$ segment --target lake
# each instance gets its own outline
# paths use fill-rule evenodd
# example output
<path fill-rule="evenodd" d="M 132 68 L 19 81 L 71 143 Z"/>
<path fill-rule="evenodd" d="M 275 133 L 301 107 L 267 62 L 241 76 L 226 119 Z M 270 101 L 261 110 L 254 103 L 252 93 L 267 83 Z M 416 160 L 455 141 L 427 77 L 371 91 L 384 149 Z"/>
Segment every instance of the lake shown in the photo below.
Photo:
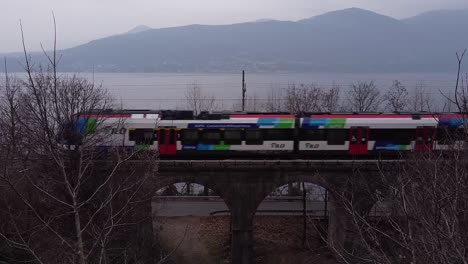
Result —
<path fill-rule="evenodd" d="M 79 73 L 80 76 L 88 78 L 97 84 L 101 84 L 112 93 L 117 103 L 125 108 L 154 109 L 187 109 L 185 95 L 187 88 L 195 84 L 201 87 L 204 93 L 214 95 L 223 109 L 232 110 L 234 104 L 238 104 L 241 97 L 241 74 L 217 73 L 97 73 Z M 285 88 L 292 83 L 299 84 L 308 84 L 313 83 L 328 88 L 338 84 L 341 88 L 341 93 L 343 98 L 351 84 L 360 81 L 373 81 L 385 91 L 390 86 L 393 80 L 400 80 L 410 92 L 417 83 L 422 81 L 435 99 L 442 98 L 438 90 L 453 94 L 456 78 L 456 73 L 393 73 L 377 74 L 335 73 L 331 74 L 317 73 L 246 73 L 247 97 L 256 97 L 260 101 L 266 98 L 269 91 L 273 88 Z"/>

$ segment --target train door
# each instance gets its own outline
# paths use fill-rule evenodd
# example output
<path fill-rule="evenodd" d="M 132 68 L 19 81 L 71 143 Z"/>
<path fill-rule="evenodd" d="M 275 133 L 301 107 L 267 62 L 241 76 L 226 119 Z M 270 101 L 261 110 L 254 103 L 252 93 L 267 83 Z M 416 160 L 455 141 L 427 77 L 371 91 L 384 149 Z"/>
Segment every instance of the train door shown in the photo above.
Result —
<path fill-rule="evenodd" d="M 368 154 L 368 149 L 369 131 L 368 127 L 352 127 L 351 129 L 350 127 L 349 140 L 349 154 L 352 155 L 364 155 Z"/>
<path fill-rule="evenodd" d="M 416 128 L 416 137 L 415 142 L 414 151 L 421 152 L 423 152 L 432 151 L 434 143 L 435 129 L 436 128 L 430 127 L 420 127 Z"/>
<path fill-rule="evenodd" d="M 176 154 L 177 146 L 177 130 L 175 129 L 159 129 L 158 132 L 158 144 L 159 154 L 162 155 L 174 155 Z"/>

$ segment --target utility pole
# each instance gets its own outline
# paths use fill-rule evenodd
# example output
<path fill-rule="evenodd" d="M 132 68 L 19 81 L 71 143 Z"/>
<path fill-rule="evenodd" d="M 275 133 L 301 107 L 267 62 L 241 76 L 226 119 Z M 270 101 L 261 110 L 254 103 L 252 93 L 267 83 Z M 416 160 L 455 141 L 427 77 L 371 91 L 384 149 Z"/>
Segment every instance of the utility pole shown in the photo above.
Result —
<path fill-rule="evenodd" d="M 246 89 L 245 76 L 245 72 L 243 69 L 242 74 L 242 111 L 245 111 L 245 97 Z"/>

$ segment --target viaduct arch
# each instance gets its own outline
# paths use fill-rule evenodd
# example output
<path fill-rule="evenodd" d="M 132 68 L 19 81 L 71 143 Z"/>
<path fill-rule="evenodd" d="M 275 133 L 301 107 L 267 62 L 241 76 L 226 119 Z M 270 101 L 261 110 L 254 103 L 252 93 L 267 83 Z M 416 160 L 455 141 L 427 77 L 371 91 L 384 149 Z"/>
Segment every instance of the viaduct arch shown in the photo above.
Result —
<path fill-rule="evenodd" d="M 223 199 L 231 212 L 231 263 L 240 263 L 245 264 L 254 262 L 253 239 L 253 221 L 257 208 L 264 199 L 277 188 L 286 184 L 296 182 L 307 182 L 316 184 L 329 190 L 330 200 L 327 240 L 335 251 L 342 251 L 352 244 L 352 232 L 350 223 L 351 219 L 335 197 L 336 191 L 346 187 L 351 175 L 356 175 L 357 170 L 361 178 L 372 186 L 372 180 L 382 168 L 382 161 L 378 162 L 374 160 L 319 161 L 230 161 L 161 161 L 156 179 L 156 189 L 160 189 L 174 183 L 183 182 L 198 183 L 211 189 Z M 366 193 L 362 192 L 358 202 L 359 210 L 370 210 L 374 204 L 370 197 L 366 197 Z M 391 163 L 396 161 L 387 161 Z"/>

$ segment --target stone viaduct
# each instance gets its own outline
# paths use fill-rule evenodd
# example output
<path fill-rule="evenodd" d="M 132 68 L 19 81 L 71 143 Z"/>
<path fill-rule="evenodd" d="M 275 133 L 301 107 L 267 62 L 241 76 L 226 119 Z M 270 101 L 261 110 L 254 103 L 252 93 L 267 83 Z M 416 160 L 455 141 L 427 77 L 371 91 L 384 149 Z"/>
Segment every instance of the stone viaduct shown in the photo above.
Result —
<path fill-rule="evenodd" d="M 350 219 L 345 210 L 336 199 L 334 191 L 342 188 L 357 171 L 371 182 L 373 176 L 384 168 L 391 168 L 395 161 L 359 160 L 275 160 L 271 161 L 265 160 L 208 160 L 204 161 L 198 160 L 187 161 L 177 160 L 160 160 L 156 185 L 158 189 L 165 187 L 171 184 L 182 182 L 189 182 L 201 184 L 211 189 L 223 199 L 231 212 L 231 263 L 246 264 L 254 262 L 253 237 L 253 220 L 257 208 L 263 199 L 279 187 L 289 183 L 300 182 L 314 183 L 329 190 L 329 198 L 328 231 L 327 236 L 328 244 L 337 249 L 345 249 L 347 244 L 352 243 L 352 237 L 348 227 Z M 370 210 L 375 202 L 364 195 L 358 204 L 360 210 Z"/>

